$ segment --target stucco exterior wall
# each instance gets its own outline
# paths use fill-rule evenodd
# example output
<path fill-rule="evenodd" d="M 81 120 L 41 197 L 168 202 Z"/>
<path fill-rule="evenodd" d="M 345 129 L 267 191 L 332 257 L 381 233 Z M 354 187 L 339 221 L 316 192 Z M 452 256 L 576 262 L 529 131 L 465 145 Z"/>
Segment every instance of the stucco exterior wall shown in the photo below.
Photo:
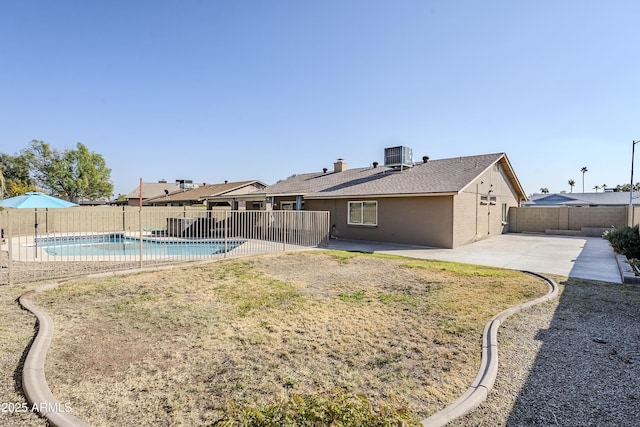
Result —
<path fill-rule="evenodd" d="M 306 200 L 304 210 L 329 210 L 331 215 L 332 236 L 339 238 L 398 243 L 449 248 L 453 248 L 453 196 L 431 196 L 429 197 L 382 197 L 321 200 Z M 369 226 L 349 225 L 347 220 L 348 210 L 348 201 L 378 201 L 378 226 Z"/>

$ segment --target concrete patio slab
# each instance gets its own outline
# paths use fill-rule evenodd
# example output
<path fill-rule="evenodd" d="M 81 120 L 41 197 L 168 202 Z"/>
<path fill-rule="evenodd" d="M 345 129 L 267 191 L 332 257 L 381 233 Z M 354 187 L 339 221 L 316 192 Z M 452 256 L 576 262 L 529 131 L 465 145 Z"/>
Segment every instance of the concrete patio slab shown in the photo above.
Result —
<path fill-rule="evenodd" d="M 339 240 L 330 240 L 329 249 L 335 249 L 392 254 L 416 258 L 459 262 L 557 275 L 616 283 L 622 283 L 621 274 L 617 264 L 615 254 L 608 241 L 597 237 L 555 236 L 511 233 L 489 238 L 453 249 L 445 249 L 374 242 Z"/>

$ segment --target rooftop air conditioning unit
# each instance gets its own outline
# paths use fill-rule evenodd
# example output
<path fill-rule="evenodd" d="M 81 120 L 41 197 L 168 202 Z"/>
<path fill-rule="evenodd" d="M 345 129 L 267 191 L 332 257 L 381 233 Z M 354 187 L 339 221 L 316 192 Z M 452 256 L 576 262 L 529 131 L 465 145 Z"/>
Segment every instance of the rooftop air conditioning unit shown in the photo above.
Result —
<path fill-rule="evenodd" d="M 397 168 L 401 169 L 405 167 L 413 167 L 413 160 L 412 149 L 408 147 L 402 146 L 395 147 L 385 148 L 385 166 L 390 167 Z"/>

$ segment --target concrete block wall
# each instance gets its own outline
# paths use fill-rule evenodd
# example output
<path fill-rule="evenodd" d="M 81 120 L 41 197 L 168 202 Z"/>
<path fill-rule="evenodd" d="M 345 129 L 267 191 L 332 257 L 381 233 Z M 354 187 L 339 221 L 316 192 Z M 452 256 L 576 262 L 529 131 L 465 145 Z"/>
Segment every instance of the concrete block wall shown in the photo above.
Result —
<path fill-rule="evenodd" d="M 65 209 L 37 209 L 38 233 L 90 232 L 135 231 L 139 229 L 139 207 L 123 206 L 125 207 L 76 207 Z M 188 217 L 203 216 L 207 214 L 204 207 L 143 207 L 143 223 L 145 228 L 166 228 L 166 217 Z M 30 235 L 34 233 L 35 209 L 5 209 L 0 212 L 0 226 L 6 234 L 9 228 L 9 221 L 11 221 L 12 235 Z"/>
<path fill-rule="evenodd" d="M 566 229 L 569 225 L 560 220 L 564 219 L 564 215 L 561 215 L 560 208 L 532 208 L 512 207 L 509 211 L 509 231 L 519 233 L 526 232 L 539 233 L 543 233 L 548 229 L 561 229 L 562 226 Z"/>
<path fill-rule="evenodd" d="M 518 207 L 509 209 L 509 231 L 520 233 L 526 232 L 537 233 L 544 233 L 548 230 L 569 230 L 580 231 L 584 228 L 605 228 L 625 226 L 629 223 L 629 212 L 627 206 L 604 207 L 571 207 L 563 206 L 561 207 Z M 640 220 L 638 208 L 634 208 L 636 212 L 633 221 L 636 225 Z"/>
<path fill-rule="evenodd" d="M 582 227 L 600 227 L 623 226 L 627 224 L 627 207 L 591 207 L 587 208 L 574 208 L 566 209 L 570 214 L 568 220 L 568 230 L 579 229 Z"/>

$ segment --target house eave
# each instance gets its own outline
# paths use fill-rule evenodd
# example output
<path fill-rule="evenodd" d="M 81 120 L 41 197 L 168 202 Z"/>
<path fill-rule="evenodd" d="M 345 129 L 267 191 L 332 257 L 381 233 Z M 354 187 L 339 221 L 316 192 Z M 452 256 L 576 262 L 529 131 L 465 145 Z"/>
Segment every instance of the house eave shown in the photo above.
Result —
<path fill-rule="evenodd" d="M 329 195 L 325 196 L 319 195 L 312 195 L 306 196 L 303 198 L 310 200 L 335 199 L 343 199 L 366 198 L 396 198 L 403 197 L 401 198 L 416 197 L 426 197 L 449 196 L 454 196 L 459 194 L 459 192 L 452 191 L 454 192 L 443 192 L 421 193 L 404 193 L 382 194 L 362 194 L 340 195 Z"/>
<path fill-rule="evenodd" d="M 309 193 L 297 192 L 293 192 L 289 193 L 266 193 L 265 197 L 292 197 L 301 196 L 304 198 L 308 198 L 307 195 Z"/>

